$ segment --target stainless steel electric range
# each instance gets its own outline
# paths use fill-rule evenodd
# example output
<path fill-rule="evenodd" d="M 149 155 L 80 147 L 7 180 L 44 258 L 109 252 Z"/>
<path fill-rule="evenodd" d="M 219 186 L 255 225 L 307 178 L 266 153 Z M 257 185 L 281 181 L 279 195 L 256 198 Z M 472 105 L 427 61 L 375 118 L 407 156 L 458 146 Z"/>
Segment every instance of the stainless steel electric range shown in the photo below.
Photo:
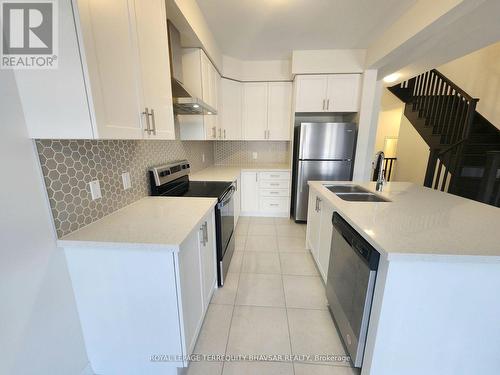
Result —
<path fill-rule="evenodd" d="M 224 282 L 235 247 L 234 240 L 234 200 L 233 198 L 235 187 L 232 182 L 196 181 L 189 181 L 190 164 L 186 159 L 169 164 L 151 168 L 149 172 L 150 178 L 151 196 L 174 196 L 197 197 L 213 197 L 219 199 L 215 209 L 216 229 L 217 265 L 218 281 L 218 285 L 223 286 Z"/>

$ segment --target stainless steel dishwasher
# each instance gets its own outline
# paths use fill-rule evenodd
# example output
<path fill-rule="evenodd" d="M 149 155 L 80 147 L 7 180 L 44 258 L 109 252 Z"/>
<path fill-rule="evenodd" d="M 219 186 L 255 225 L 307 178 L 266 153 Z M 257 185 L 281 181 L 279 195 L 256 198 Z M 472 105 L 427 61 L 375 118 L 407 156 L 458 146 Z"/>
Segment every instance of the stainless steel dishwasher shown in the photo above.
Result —
<path fill-rule="evenodd" d="M 332 218 L 333 230 L 326 291 L 330 311 L 346 348 L 355 367 L 361 367 L 362 365 L 373 295 L 380 254 L 335 211 Z"/>

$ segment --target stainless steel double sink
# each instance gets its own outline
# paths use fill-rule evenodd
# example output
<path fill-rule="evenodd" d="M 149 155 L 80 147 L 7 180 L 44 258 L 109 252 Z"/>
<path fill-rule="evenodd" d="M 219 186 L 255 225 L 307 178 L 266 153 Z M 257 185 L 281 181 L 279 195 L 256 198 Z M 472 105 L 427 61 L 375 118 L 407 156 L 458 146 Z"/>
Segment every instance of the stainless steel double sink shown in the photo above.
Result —
<path fill-rule="evenodd" d="M 391 202 L 391 201 L 378 195 L 373 193 L 366 189 L 358 185 L 329 185 L 325 184 L 324 186 L 335 194 L 340 198 L 346 201 L 359 202 Z"/>

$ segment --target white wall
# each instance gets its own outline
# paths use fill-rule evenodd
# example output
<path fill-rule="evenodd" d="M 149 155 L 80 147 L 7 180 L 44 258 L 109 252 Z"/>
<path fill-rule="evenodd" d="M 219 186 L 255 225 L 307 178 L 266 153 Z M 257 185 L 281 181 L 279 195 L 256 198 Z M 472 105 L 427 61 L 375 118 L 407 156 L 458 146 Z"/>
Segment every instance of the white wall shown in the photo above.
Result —
<path fill-rule="evenodd" d="M 353 50 L 294 50 L 292 53 L 292 74 L 312 74 L 335 73 L 363 73 L 365 66 L 365 57 L 366 51 L 361 49 Z"/>
<path fill-rule="evenodd" d="M 372 162 L 374 155 L 374 149 L 376 136 L 377 132 L 378 118 L 380 108 L 382 89 L 382 82 L 377 80 L 377 70 L 366 70 L 363 76 L 363 84 L 361 94 L 361 100 L 358 125 L 358 135 L 353 176 L 353 180 L 358 181 L 366 181 L 371 179 L 372 169 Z"/>
<path fill-rule="evenodd" d="M 398 137 L 401 120 L 404 108 L 404 103 L 396 97 L 385 87 L 383 90 L 381 101 L 381 108 L 378 119 L 378 125 L 374 151 L 384 150 L 384 142 L 386 137 Z"/>
<path fill-rule="evenodd" d="M 429 154 L 429 147 L 413 126 L 405 116 L 402 116 L 398 139 L 397 158 L 397 163 L 392 181 L 397 181 L 412 182 L 421 185 L 423 185 Z"/>
<path fill-rule="evenodd" d="M 291 62 L 288 60 L 267 60 L 245 61 L 224 55 L 223 58 L 223 76 L 237 80 L 244 81 L 274 81 L 291 80 Z"/>
<path fill-rule="evenodd" d="M 38 167 L 38 160 L 32 142 L 28 137 L 20 103 L 12 72 L 4 70 L 0 72 L 0 160 L 2 175 L 0 194 L 2 212 L 0 219 L 0 374 L 17 375 L 79 375 L 88 363 L 69 277 L 63 252 L 57 248 L 44 187 Z"/>
<path fill-rule="evenodd" d="M 477 106 L 478 111 L 500 130 L 500 42 L 499 42 L 448 63 L 439 67 L 438 70 L 446 76 L 472 96 L 480 99 Z"/>

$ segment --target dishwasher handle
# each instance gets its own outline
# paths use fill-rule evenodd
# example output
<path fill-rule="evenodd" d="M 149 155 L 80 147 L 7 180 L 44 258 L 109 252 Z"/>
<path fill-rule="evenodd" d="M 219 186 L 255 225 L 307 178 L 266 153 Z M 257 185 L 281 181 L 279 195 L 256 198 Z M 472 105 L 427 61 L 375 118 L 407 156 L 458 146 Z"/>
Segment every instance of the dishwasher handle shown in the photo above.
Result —
<path fill-rule="evenodd" d="M 364 262 L 372 270 L 377 270 L 379 262 L 380 256 L 379 252 L 352 227 L 346 220 L 342 218 L 338 212 L 334 212 L 332 216 L 332 224 L 334 229 L 339 233 L 352 249 Z"/>

